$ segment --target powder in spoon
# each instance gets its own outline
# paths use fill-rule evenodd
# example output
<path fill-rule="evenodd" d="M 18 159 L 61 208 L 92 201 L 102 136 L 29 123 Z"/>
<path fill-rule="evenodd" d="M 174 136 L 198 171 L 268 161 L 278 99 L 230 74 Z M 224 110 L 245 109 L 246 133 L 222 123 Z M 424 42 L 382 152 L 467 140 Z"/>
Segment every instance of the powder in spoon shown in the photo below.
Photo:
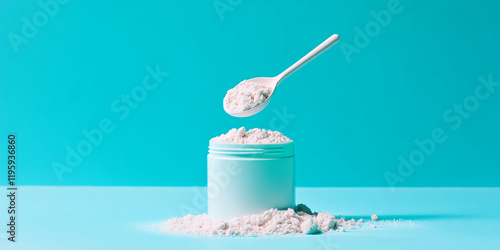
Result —
<path fill-rule="evenodd" d="M 255 128 L 250 130 L 246 132 L 244 127 L 238 129 L 232 128 L 227 134 L 223 134 L 210 140 L 212 142 L 224 143 L 247 144 L 265 144 L 284 143 L 293 142 L 289 138 L 285 136 L 281 133 L 277 131 L 273 131 L 269 130 Z"/>
<path fill-rule="evenodd" d="M 227 92 L 223 102 L 224 107 L 226 111 L 235 113 L 239 113 L 253 108 L 261 104 L 266 101 L 269 97 L 271 93 L 271 89 L 267 86 L 263 84 L 256 82 L 248 80 L 244 80 L 235 87 Z"/>

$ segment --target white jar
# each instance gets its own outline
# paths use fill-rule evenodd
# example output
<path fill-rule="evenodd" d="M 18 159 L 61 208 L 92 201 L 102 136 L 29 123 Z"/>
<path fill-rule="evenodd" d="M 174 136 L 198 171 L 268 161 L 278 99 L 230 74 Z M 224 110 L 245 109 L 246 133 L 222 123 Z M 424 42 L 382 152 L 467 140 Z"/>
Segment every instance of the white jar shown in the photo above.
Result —
<path fill-rule="evenodd" d="M 295 162 L 293 142 L 274 144 L 238 144 L 210 142 L 208 158 L 208 181 L 207 185 L 208 197 L 208 216 L 214 220 L 228 220 L 235 217 L 261 213 L 272 208 L 285 209 L 295 207 Z"/>

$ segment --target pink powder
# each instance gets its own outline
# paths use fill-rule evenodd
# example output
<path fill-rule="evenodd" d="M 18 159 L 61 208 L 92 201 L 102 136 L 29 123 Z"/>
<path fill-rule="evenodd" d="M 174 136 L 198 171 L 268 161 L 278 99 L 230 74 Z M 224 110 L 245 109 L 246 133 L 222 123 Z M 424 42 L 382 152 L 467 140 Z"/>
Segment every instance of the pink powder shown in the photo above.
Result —
<path fill-rule="evenodd" d="M 257 214 L 234 218 L 228 221 L 212 221 L 206 214 L 200 215 L 188 215 L 182 218 L 175 218 L 162 222 L 162 231 L 173 233 L 213 236 L 253 236 L 274 235 L 297 234 L 314 234 L 337 230 L 338 231 L 343 231 L 348 228 L 358 227 L 362 223 L 362 219 L 356 221 L 353 219 L 346 221 L 343 217 L 338 219 L 329 213 L 312 213 L 308 207 L 300 203 L 295 209 L 282 210 L 272 209 L 268 210 L 261 214 Z"/>
<path fill-rule="evenodd" d="M 272 91 L 269 86 L 256 82 L 249 80 L 244 80 L 232 89 L 228 91 L 223 101 L 223 104 L 226 111 L 238 113 L 248 110 L 260 105 L 268 99 Z"/>
<path fill-rule="evenodd" d="M 280 133 L 281 132 L 255 128 L 247 131 L 242 127 L 238 129 L 232 128 L 227 134 L 223 134 L 210 140 L 212 142 L 224 143 L 247 144 L 265 144 L 284 143 L 293 142 L 289 138 Z"/>

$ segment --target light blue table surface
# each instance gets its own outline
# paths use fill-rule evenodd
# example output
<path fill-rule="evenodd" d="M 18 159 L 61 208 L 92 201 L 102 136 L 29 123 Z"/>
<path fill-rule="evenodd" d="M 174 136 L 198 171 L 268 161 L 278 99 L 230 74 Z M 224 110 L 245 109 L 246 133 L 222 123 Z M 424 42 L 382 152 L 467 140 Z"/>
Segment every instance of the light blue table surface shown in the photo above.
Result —
<path fill-rule="evenodd" d="M 367 218 L 376 212 L 382 220 L 404 219 L 393 223 L 380 221 L 377 228 L 364 227 L 348 231 L 313 235 L 266 237 L 205 237 L 164 234 L 151 226 L 166 219 L 184 215 L 188 212 L 197 213 L 206 213 L 205 187 L 52 187 L 20 186 L 17 195 L 17 230 L 16 243 L 7 242 L 6 237 L 7 206 L 4 192 L 1 201 L 0 220 L 2 224 L 0 240 L 0 249 L 219 249 L 424 249 L 500 249 L 500 188 L 297 188 L 297 202 L 306 204 L 316 211 L 323 211 L 348 217 Z"/>

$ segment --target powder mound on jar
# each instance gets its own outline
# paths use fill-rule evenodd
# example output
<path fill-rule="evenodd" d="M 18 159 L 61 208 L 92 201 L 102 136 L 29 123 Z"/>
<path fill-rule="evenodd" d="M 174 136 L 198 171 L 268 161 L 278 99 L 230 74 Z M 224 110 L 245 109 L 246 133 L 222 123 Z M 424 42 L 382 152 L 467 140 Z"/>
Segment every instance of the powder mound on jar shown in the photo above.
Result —
<path fill-rule="evenodd" d="M 223 101 L 223 104 L 226 111 L 235 113 L 239 113 L 253 108 L 261 104 L 266 101 L 269 97 L 271 93 L 271 89 L 267 86 L 263 84 L 256 82 L 248 80 L 244 80 L 235 87 L 228 91 Z"/>
<path fill-rule="evenodd" d="M 245 127 L 242 127 L 238 129 L 233 128 L 227 133 L 211 139 L 210 142 L 224 143 L 245 144 L 267 144 L 284 143 L 293 142 L 289 138 L 285 136 L 280 132 L 255 128 L 245 132 Z"/>

